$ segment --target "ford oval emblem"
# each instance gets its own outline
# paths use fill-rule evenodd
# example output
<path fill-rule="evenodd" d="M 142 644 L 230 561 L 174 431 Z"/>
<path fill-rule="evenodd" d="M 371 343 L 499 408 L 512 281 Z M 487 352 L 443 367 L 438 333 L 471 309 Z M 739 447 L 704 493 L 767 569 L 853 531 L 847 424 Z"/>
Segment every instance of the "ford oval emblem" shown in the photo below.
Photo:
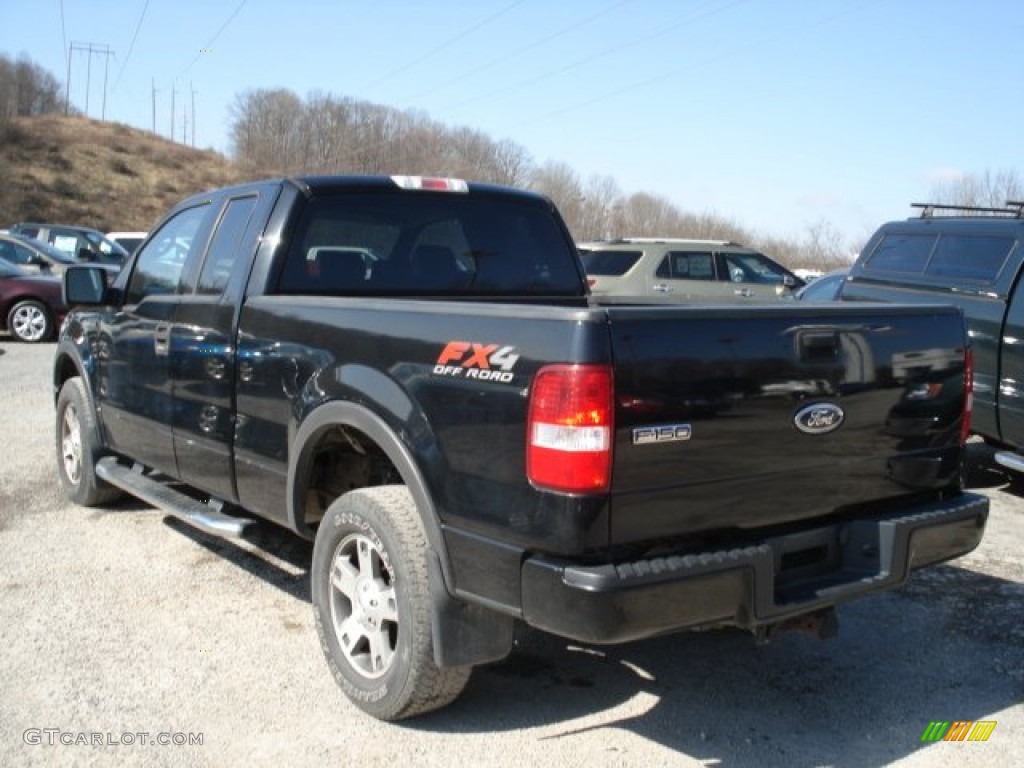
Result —
<path fill-rule="evenodd" d="M 818 435 L 832 432 L 839 428 L 845 417 L 843 410 L 836 405 L 828 403 L 818 403 L 802 407 L 794 416 L 795 426 L 802 432 L 813 435 Z"/>

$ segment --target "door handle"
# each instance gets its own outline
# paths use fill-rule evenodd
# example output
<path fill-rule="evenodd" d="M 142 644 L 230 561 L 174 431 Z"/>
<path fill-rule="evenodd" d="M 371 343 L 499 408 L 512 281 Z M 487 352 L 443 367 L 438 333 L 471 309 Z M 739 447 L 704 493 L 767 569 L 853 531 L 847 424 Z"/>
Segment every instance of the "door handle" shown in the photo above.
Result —
<path fill-rule="evenodd" d="M 171 329 L 171 323 L 158 323 L 155 328 L 154 335 L 154 353 L 158 356 L 167 356 L 169 352 Z"/>
<path fill-rule="evenodd" d="M 654 284 L 652 287 L 655 292 L 664 293 L 669 293 L 673 291 L 672 287 L 666 284 Z"/>
<path fill-rule="evenodd" d="M 742 288 L 740 289 L 735 289 L 734 292 L 735 295 L 743 297 L 751 297 L 753 294 L 752 290 L 747 288 Z"/>

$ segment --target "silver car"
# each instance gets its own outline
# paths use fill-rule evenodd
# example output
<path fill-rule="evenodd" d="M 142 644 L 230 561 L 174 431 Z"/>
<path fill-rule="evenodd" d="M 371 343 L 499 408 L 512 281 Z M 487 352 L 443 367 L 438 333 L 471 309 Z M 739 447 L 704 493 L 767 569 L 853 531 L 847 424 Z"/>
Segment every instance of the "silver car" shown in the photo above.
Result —
<path fill-rule="evenodd" d="M 763 254 L 728 241 L 657 238 L 628 238 L 615 240 L 580 243 L 578 247 L 593 295 L 636 296 L 660 296 L 681 301 L 735 301 L 791 298 L 794 291 L 804 286 L 804 281 L 787 269 Z"/>

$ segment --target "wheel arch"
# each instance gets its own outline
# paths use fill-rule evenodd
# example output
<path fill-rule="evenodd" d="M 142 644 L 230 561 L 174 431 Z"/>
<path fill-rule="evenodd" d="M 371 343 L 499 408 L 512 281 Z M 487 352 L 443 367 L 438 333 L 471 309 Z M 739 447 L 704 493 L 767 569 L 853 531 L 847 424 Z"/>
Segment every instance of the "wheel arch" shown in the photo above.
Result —
<path fill-rule="evenodd" d="M 90 405 L 95 412 L 95 404 L 92 392 L 92 379 L 89 368 L 81 358 L 78 348 L 66 339 L 60 339 L 58 343 L 53 365 L 53 396 L 55 404 L 64 384 L 67 380 L 76 376 L 82 378 Z"/>
<path fill-rule="evenodd" d="M 312 482 L 314 465 L 318 452 L 329 434 L 337 430 L 355 430 L 371 442 L 384 456 L 401 478 L 414 500 L 423 525 L 427 541 L 440 563 L 446 590 L 450 591 L 453 582 L 439 515 L 423 475 L 412 452 L 382 417 L 366 407 L 353 402 L 331 401 L 319 406 L 303 420 L 291 442 L 292 446 L 288 465 L 286 501 L 288 526 L 303 536 L 312 539 L 314 532 L 305 518 L 305 499 Z"/>

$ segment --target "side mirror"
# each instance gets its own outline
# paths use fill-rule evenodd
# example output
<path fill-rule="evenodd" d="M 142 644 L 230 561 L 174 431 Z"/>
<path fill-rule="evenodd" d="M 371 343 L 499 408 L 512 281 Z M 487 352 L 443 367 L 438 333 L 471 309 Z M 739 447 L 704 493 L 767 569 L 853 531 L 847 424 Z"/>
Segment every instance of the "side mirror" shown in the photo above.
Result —
<path fill-rule="evenodd" d="M 69 306 L 81 305 L 90 306 L 99 306 L 105 303 L 107 271 L 99 267 L 87 266 L 71 266 L 63 274 L 62 294 L 64 303 Z"/>

